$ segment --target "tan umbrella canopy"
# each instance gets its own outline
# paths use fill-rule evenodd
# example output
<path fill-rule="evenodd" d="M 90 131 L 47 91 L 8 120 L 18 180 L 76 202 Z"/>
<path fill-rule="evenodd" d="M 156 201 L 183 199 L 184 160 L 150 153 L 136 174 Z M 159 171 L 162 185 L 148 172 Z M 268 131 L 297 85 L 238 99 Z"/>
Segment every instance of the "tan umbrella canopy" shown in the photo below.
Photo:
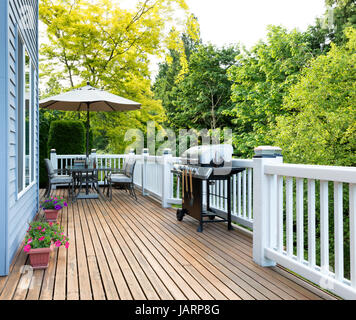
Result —
<path fill-rule="evenodd" d="M 87 111 L 87 137 L 86 154 L 89 155 L 89 139 L 90 117 L 90 111 L 104 112 L 123 111 L 127 111 L 140 109 L 141 104 L 119 96 L 110 93 L 93 87 L 88 82 L 86 86 L 82 87 L 68 92 L 45 99 L 40 101 L 40 107 L 45 109 L 67 111 Z"/>

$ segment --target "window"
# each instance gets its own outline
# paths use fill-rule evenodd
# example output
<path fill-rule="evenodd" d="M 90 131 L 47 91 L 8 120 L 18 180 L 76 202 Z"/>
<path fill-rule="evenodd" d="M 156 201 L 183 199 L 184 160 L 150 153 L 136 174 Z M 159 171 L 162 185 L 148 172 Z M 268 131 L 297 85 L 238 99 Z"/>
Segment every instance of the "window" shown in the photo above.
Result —
<path fill-rule="evenodd" d="M 18 42 L 18 83 L 17 126 L 17 163 L 18 193 L 22 192 L 34 182 L 35 178 L 34 145 L 34 104 L 34 69 L 29 55 L 20 36 L 19 35 Z"/>

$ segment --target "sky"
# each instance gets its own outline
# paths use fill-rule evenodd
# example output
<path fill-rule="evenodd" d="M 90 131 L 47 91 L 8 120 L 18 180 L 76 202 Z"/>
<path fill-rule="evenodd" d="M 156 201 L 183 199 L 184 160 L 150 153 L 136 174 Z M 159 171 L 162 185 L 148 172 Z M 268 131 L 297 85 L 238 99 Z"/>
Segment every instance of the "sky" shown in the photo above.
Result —
<path fill-rule="evenodd" d="M 203 41 L 210 42 L 219 46 L 241 42 L 249 48 L 260 39 L 265 38 L 267 25 L 271 24 L 278 25 L 282 25 L 290 29 L 297 28 L 301 31 L 306 30 L 307 26 L 314 23 L 316 17 L 322 15 L 325 11 L 325 0 L 186 0 L 190 9 L 198 18 L 201 28 L 201 33 Z"/>

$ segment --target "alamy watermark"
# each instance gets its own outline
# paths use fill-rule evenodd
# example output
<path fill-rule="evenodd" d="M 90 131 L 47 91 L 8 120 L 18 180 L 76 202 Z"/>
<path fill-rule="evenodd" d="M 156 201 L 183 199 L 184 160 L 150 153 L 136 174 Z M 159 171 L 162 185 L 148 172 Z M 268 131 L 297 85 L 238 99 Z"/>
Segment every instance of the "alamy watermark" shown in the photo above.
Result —
<path fill-rule="evenodd" d="M 148 121 L 146 129 L 146 135 L 141 129 L 128 129 L 123 140 L 130 143 L 126 148 L 125 153 L 129 153 L 133 149 L 136 154 L 141 154 L 143 149 L 147 148 L 150 155 L 162 155 L 167 148 L 171 150 L 172 155 L 177 156 L 181 156 L 188 149 L 195 146 L 202 145 L 232 144 L 232 130 L 229 128 L 219 129 L 203 129 L 199 130 L 189 129 L 180 129 L 177 134 L 173 129 L 162 128 L 158 130 L 156 129 L 156 125 L 154 121 Z"/>

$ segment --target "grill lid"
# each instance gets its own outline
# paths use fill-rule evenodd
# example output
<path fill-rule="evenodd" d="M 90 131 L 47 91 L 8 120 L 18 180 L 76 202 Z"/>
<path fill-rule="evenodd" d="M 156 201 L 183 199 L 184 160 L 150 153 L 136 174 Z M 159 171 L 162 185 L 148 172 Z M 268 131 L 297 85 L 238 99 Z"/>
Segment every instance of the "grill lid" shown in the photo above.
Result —
<path fill-rule="evenodd" d="M 232 145 L 228 144 L 217 144 L 213 145 L 206 145 L 196 146 L 189 149 L 185 151 L 182 155 L 182 159 L 187 161 L 187 162 L 192 164 L 209 165 L 219 166 L 225 163 L 231 163 L 232 159 L 233 149 Z"/>

